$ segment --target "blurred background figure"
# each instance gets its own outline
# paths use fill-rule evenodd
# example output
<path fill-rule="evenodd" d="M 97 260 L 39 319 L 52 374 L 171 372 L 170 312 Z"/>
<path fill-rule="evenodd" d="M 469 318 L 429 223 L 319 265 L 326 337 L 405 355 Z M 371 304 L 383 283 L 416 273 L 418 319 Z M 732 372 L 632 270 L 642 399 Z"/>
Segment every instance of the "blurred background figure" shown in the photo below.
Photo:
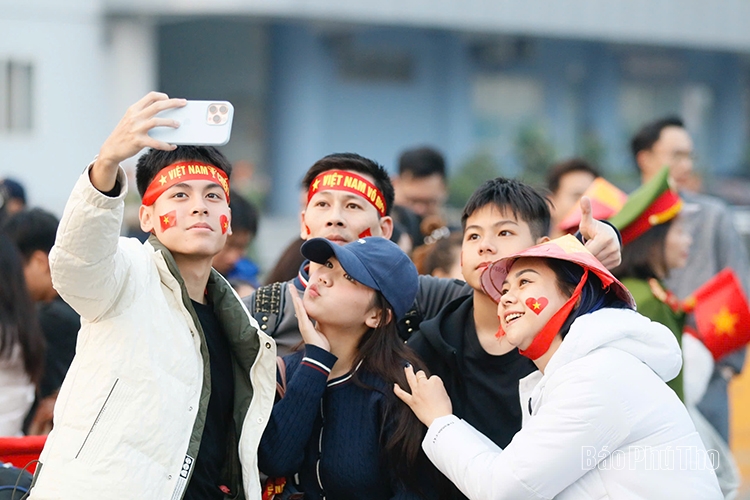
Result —
<path fill-rule="evenodd" d="M 455 231 L 446 233 L 443 237 L 425 244 L 414 250 L 412 258 L 420 275 L 430 275 L 441 278 L 448 278 L 464 280 L 461 270 L 461 256 L 462 234 L 458 231 Z"/>
<path fill-rule="evenodd" d="M 551 217 L 549 234 L 551 238 L 556 238 L 566 233 L 559 226 L 562 221 L 578 202 L 588 188 L 600 174 L 598 169 L 582 158 L 573 158 L 553 164 L 547 175 L 547 187 L 549 191 L 548 198 L 551 202 L 550 209 Z"/>
<path fill-rule="evenodd" d="M 392 213 L 395 222 L 402 226 L 402 230 L 410 236 L 414 249 L 424 243 L 424 237 L 429 234 L 420 228 L 422 221 L 426 218 L 438 218 L 445 221 L 444 206 L 447 196 L 447 184 L 446 163 L 442 154 L 436 149 L 426 146 L 405 150 L 400 155 L 398 165 L 398 174 L 392 180 L 395 191 L 395 203 Z"/>
<path fill-rule="evenodd" d="M 6 178 L 0 181 L 0 199 L 2 199 L 6 216 L 9 216 L 19 211 L 23 210 L 26 206 L 26 194 L 25 189 L 21 183 L 11 178 Z"/>
<path fill-rule="evenodd" d="M 16 436 L 22 434 L 23 421 L 34 401 L 35 390 L 41 378 L 44 367 L 44 339 L 37 322 L 33 304 L 27 290 L 22 269 L 21 257 L 11 239 L 5 233 L 0 233 L 0 436 Z"/>
<path fill-rule="evenodd" d="M 54 244 L 59 221 L 54 215 L 38 208 L 18 212 L 7 219 L 3 228 L 5 232 L 16 245 L 21 254 L 23 272 L 30 296 L 36 306 L 36 317 L 46 340 L 47 348 L 43 375 L 34 405 L 26 420 L 25 428 L 28 434 L 48 434 L 52 427 L 52 413 L 58 392 L 75 354 L 77 337 L 80 326 L 80 317 L 58 294 L 53 287 L 49 265 L 49 253 Z"/>
<path fill-rule="evenodd" d="M 248 250 L 258 231 L 259 214 L 254 205 L 235 191 L 230 191 L 231 222 L 232 234 L 228 236 L 225 246 L 221 252 L 213 258 L 213 267 L 227 279 L 241 296 L 248 295 L 258 286 L 259 267 L 247 257 Z"/>
<path fill-rule="evenodd" d="M 688 185 L 693 185 L 693 142 L 680 117 L 672 116 L 659 119 L 643 126 L 631 139 L 631 149 L 643 183 L 649 182 L 666 165 L 669 169 L 669 176 L 685 204 L 684 209 L 686 228 L 694 241 L 685 268 L 675 270 L 664 283 L 682 301 L 726 266 L 736 271 L 747 294 L 750 277 L 750 266 L 746 250 L 733 224 L 730 212 L 725 203 L 714 197 L 691 192 L 684 188 Z M 698 409 L 715 428 L 725 441 L 729 442 L 729 406 L 727 388 L 729 381 L 742 370 L 745 359 L 745 349 L 741 349 L 718 360 L 704 398 L 698 405 Z M 742 328 L 750 328 L 750 325 L 741 325 Z"/>

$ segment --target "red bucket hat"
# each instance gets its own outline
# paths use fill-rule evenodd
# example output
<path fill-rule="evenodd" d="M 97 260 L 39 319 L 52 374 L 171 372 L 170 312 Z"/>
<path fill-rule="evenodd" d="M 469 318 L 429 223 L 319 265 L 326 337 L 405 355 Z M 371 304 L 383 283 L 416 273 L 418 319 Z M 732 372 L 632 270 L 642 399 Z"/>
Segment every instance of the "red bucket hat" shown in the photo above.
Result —
<path fill-rule="evenodd" d="M 502 287 L 510 269 L 516 260 L 520 258 L 548 258 L 572 262 L 581 266 L 584 270 L 584 274 L 571 297 L 549 321 L 527 349 L 518 351 L 533 360 L 538 358 L 547 352 L 553 339 L 574 307 L 583 286 L 587 280 L 589 271 L 597 276 L 601 281 L 605 290 L 611 290 L 623 301 L 628 304 L 630 308 L 635 309 L 635 301 L 630 291 L 601 264 L 578 239 L 571 235 L 566 235 L 559 238 L 540 244 L 499 260 L 488 267 L 482 274 L 480 279 L 482 288 L 487 295 L 498 304 L 502 297 L 501 293 Z M 501 327 L 498 332 L 498 337 L 504 334 Z"/>

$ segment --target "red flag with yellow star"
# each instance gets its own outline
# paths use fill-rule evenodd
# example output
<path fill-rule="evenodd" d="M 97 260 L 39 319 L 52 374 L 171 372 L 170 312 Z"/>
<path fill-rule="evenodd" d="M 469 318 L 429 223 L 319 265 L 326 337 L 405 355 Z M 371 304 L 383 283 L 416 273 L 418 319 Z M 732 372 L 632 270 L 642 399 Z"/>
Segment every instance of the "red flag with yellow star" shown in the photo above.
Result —
<path fill-rule="evenodd" d="M 169 228 L 176 226 L 176 211 L 173 210 L 163 215 L 159 216 L 161 226 L 161 230 L 164 231 Z"/>
<path fill-rule="evenodd" d="M 712 354 L 716 360 L 750 342 L 750 308 L 737 276 L 731 269 L 725 268 L 694 292 L 685 302 L 686 312 L 692 310 L 694 314 L 699 337 Z"/>

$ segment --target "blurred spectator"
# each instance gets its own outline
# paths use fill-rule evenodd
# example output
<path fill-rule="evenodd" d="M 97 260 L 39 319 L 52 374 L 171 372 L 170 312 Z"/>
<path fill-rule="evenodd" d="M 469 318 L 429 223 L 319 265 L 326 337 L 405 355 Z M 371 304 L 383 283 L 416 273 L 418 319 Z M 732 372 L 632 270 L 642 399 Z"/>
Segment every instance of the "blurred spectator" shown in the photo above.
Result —
<path fill-rule="evenodd" d="M 22 270 L 21 256 L 8 235 L 0 234 L 0 436 L 21 435 L 23 421 L 34 400 L 35 389 L 42 375 L 44 367 L 44 339 L 36 321 L 32 302 L 27 290 Z"/>
<path fill-rule="evenodd" d="M 547 187 L 550 193 L 548 197 L 551 202 L 550 213 L 551 211 L 550 238 L 556 238 L 566 233 L 560 229 L 559 224 L 573 208 L 587 189 L 600 174 L 598 170 L 584 159 L 578 158 L 572 158 L 555 164 L 550 169 L 547 175 Z"/>
<path fill-rule="evenodd" d="M 461 256 L 462 236 L 461 232 L 451 232 L 444 228 L 446 231 L 441 237 L 423 245 L 414 251 L 413 260 L 419 273 L 425 275 L 431 275 L 440 278 L 448 278 L 464 280 L 461 269 Z"/>
<path fill-rule="evenodd" d="M 36 401 L 27 423 L 28 434 L 47 434 L 52 428 L 52 411 L 59 390 L 75 354 L 77 337 L 80 326 L 80 317 L 57 293 L 53 287 L 49 264 L 49 253 L 54 244 L 59 221 L 55 216 L 41 209 L 36 208 L 19 212 L 8 218 L 4 226 L 5 231 L 20 250 L 23 263 L 23 271 L 31 298 L 37 305 L 38 320 L 47 344 L 47 350 L 44 374 L 40 383 Z"/>
<path fill-rule="evenodd" d="M 258 287 L 258 275 L 259 269 L 257 265 L 246 257 L 246 253 L 257 233 L 259 216 L 256 208 L 238 193 L 230 190 L 231 228 L 232 233 L 228 237 L 223 250 L 213 258 L 213 267 L 231 282 L 248 284 L 254 288 Z"/>
<path fill-rule="evenodd" d="M 265 279 L 265 284 L 269 284 L 289 281 L 297 277 L 300 268 L 305 260 L 301 253 L 301 247 L 305 240 L 298 237 L 289 244 L 284 250 L 273 267 L 269 272 Z"/>
<path fill-rule="evenodd" d="M 0 199 L 3 203 L 6 216 L 9 216 L 24 209 L 26 205 L 26 194 L 23 185 L 19 182 L 11 178 L 7 178 L 0 181 Z"/>
<path fill-rule="evenodd" d="M 685 203 L 683 211 L 687 229 L 694 240 L 686 266 L 682 269 L 675 269 L 665 283 L 680 299 L 684 299 L 705 282 L 726 267 L 732 268 L 742 281 L 746 294 L 749 290 L 750 266 L 745 248 L 732 222 L 731 213 L 723 202 L 713 197 L 690 192 L 685 189 L 693 180 L 693 142 L 681 119 L 677 117 L 666 117 L 645 125 L 632 139 L 631 148 L 636 164 L 640 171 L 643 183 L 649 182 L 663 166 L 669 166 L 671 179 Z M 699 410 L 727 442 L 729 438 L 729 409 L 727 386 L 732 377 L 741 371 L 745 358 L 745 349 L 741 349 L 718 360 L 704 398 L 698 405 Z M 749 329 L 750 325 L 740 325 Z"/>
<path fill-rule="evenodd" d="M 447 197 L 447 184 L 445 159 L 441 153 L 433 148 L 427 146 L 406 150 L 400 155 L 397 175 L 392 180 L 395 191 L 395 198 L 393 214 L 394 220 L 402 224 L 412 240 L 414 247 L 421 245 L 425 234 L 419 231 L 419 225 L 422 219 L 429 216 L 443 216 L 443 207 Z"/>

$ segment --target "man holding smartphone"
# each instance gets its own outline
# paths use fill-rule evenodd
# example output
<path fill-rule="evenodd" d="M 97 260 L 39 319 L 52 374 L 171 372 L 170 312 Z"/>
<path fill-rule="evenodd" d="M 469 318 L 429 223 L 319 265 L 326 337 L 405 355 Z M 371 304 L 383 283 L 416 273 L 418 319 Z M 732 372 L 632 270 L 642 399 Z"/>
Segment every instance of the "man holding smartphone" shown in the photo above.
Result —
<path fill-rule="evenodd" d="M 187 101 L 152 92 L 130 107 L 75 186 L 66 207 L 50 257 L 51 274 L 56 291 L 82 316 L 76 355 L 61 388 L 55 409 L 54 428 L 43 450 L 31 494 L 32 499 L 73 498 L 159 498 L 184 499 L 261 498 L 257 465 L 257 446 L 271 410 L 275 388 L 275 343 L 258 328 L 227 282 L 211 266 L 212 258 L 220 251 L 231 232 L 229 202 L 230 163 L 213 147 L 175 146 L 147 135 L 155 127 L 178 127 L 176 120 L 157 116 L 159 112 L 184 106 Z M 152 234 L 146 243 L 119 237 L 127 185 L 125 173 L 118 164 L 146 147 L 152 149 L 137 160 L 136 179 L 143 200 L 139 215 L 142 230 Z"/>

